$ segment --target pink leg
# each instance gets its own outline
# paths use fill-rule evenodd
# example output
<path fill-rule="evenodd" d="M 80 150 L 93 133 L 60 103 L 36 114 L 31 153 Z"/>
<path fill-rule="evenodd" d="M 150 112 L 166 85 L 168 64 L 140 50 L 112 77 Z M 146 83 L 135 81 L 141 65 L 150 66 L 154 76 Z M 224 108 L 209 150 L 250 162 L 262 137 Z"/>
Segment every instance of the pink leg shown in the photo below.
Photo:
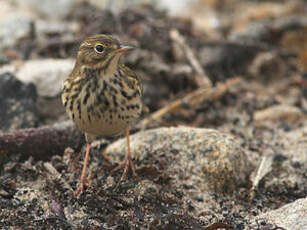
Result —
<path fill-rule="evenodd" d="M 80 182 L 81 182 L 80 186 L 76 192 L 75 191 L 75 196 L 77 196 L 81 193 L 84 192 L 84 186 L 87 185 L 87 180 L 86 175 L 87 165 L 89 157 L 90 150 L 91 148 L 91 144 L 89 143 L 87 143 L 87 145 L 85 157 L 83 164 L 82 175 L 81 173 L 81 178 Z"/>
<path fill-rule="evenodd" d="M 129 132 L 129 128 L 127 128 L 126 131 L 127 145 L 127 149 L 126 153 L 125 160 L 118 165 L 117 167 L 112 170 L 112 172 L 114 172 L 122 168 L 124 168 L 124 171 L 119 181 L 120 182 L 125 178 L 128 172 L 129 168 L 130 168 L 134 176 L 138 175 L 136 174 L 134 166 L 131 159 L 130 144 L 130 140 L 129 136 L 130 136 Z"/>

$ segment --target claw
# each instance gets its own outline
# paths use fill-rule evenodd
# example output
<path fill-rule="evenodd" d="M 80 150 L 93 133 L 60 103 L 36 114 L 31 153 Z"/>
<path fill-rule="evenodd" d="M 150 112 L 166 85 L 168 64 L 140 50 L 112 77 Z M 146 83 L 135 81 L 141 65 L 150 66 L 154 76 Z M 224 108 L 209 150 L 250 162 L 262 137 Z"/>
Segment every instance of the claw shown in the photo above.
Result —
<path fill-rule="evenodd" d="M 118 166 L 111 171 L 111 173 L 112 173 L 122 168 L 124 168 L 123 174 L 122 175 L 118 183 L 119 183 L 123 180 L 124 180 L 128 172 L 129 168 L 130 168 L 134 176 L 137 176 L 134 166 L 132 162 L 131 156 L 130 149 L 129 129 L 126 130 L 127 144 L 127 150 L 125 160 L 121 162 Z"/>

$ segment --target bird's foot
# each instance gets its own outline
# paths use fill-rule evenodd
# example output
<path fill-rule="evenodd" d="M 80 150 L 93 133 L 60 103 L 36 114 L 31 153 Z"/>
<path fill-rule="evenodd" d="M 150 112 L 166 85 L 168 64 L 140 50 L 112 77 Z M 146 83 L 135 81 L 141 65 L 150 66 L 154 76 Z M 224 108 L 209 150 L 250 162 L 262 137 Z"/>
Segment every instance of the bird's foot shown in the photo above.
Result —
<path fill-rule="evenodd" d="M 91 175 L 89 175 L 88 178 L 82 178 L 80 182 L 81 182 L 79 187 L 78 189 L 74 194 L 76 197 L 80 194 L 84 192 L 84 188 L 86 187 L 89 188 L 93 188 L 93 186 L 88 183 L 89 179 L 90 181 Z"/>
<path fill-rule="evenodd" d="M 134 176 L 138 176 L 137 175 L 135 171 L 134 164 L 133 166 L 132 159 L 130 157 L 126 157 L 126 159 L 120 163 L 117 167 L 116 167 L 110 172 L 112 173 L 122 168 L 124 168 L 124 171 L 118 183 L 119 183 L 123 180 L 124 180 L 128 172 L 129 168 L 130 168 Z"/>
<path fill-rule="evenodd" d="M 105 149 L 102 153 L 101 151 L 102 158 L 107 162 L 110 163 L 111 161 L 109 157 L 107 156 L 106 151 Z"/>

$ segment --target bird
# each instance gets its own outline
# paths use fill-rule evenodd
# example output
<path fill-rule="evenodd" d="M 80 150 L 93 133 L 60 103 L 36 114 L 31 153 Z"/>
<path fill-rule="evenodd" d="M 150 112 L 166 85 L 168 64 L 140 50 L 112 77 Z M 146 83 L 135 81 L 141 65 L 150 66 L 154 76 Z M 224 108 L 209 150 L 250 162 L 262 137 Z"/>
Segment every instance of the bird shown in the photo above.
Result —
<path fill-rule="evenodd" d="M 129 128 L 138 118 L 141 114 L 143 105 L 142 100 L 143 89 L 140 79 L 135 72 L 120 62 L 120 58 L 124 52 L 133 50 L 136 47 L 121 44 L 118 39 L 110 35 L 98 34 L 86 38 L 80 45 L 74 67 L 71 73 L 64 82 L 61 96 L 62 102 L 69 117 L 85 135 L 86 143 L 86 149 L 80 181 L 79 187 L 75 193 L 77 195 L 84 192 L 84 188 L 89 185 L 86 178 L 88 160 L 91 149 L 91 144 L 96 136 L 110 136 L 120 134 L 126 132 L 127 148 L 125 158 L 113 171 L 124 168 L 123 173 L 119 181 L 124 180 L 130 168 L 134 176 L 136 176 L 135 169 L 131 158 L 129 134 Z"/>

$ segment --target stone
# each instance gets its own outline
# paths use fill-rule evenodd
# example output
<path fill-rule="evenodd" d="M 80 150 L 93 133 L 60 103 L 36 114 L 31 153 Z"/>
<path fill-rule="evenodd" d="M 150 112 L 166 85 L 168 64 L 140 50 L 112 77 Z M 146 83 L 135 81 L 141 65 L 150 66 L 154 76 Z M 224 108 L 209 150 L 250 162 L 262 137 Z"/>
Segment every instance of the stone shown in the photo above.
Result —
<path fill-rule="evenodd" d="M 233 43 L 229 42 L 220 43 L 212 44 L 205 45 L 200 48 L 198 54 L 199 61 L 202 66 L 213 81 L 213 82 L 217 82 L 223 80 L 232 76 L 240 75 L 244 75 L 247 73 L 249 64 L 256 56 L 260 51 L 258 47 L 252 47 L 240 44 Z"/>
<path fill-rule="evenodd" d="M 9 14 L 5 16 L 7 17 L 1 17 L 0 20 L 0 51 L 5 49 L 8 48 L 12 47 L 17 44 L 18 40 L 22 38 L 27 36 L 30 33 L 32 20 L 30 16 L 28 14 L 18 13 L 11 13 Z"/>
<path fill-rule="evenodd" d="M 73 59 L 43 59 L 39 60 L 30 60 L 21 64 L 5 66 L 2 68 L 14 73 L 18 79 L 25 83 L 34 83 L 37 89 L 38 95 L 42 96 L 53 97 L 59 95 L 61 91 L 63 82 L 71 72 L 73 68 L 74 63 Z"/>
<path fill-rule="evenodd" d="M 307 230 L 307 198 L 303 198 L 295 201 L 275 210 L 274 210 L 261 214 L 255 218 L 249 226 L 245 228 L 245 230 L 252 229 L 260 229 L 258 224 L 261 224 L 262 229 L 276 229 L 299 230 Z"/>
<path fill-rule="evenodd" d="M 77 24 L 79 23 L 74 22 L 58 21 L 54 20 L 50 21 L 46 20 L 42 20 L 38 19 L 37 21 L 36 19 L 35 26 L 36 32 L 38 37 L 42 37 L 42 35 L 55 34 L 59 34 L 63 35 L 67 34 L 70 36 L 68 37 L 73 37 L 75 33 L 77 33 L 80 29 L 80 25 Z"/>
<path fill-rule="evenodd" d="M 229 40 L 232 41 L 243 43 L 262 42 L 266 41 L 270 41 L 271 37 L 272 37 L 269 32 L 270 32 L 270 26 L 269 22 L 265 22 L 261 21 L 259 22 L 252 22 L 247 25 L 243 30 L 234 32 L 230 35 Z"/>
<path fill-rule="evenodd" d="M 307 151 L 307 144 L 306 137 L 307 131 L 306 126 L 307 125 L 288 131 L 281 132 L 276 138 L 276 141 L 273 140 L 272 146 L 274 147 L 267 146 L 265 150 L 262 151 L 264 155 L 268 156 L 268 153 L 272 154 L 273 159 L 272 160 L 271 168 L 268 172 L 263 178 L 259 190 L 264 191 L 270 194 L 294 194 L 294 190 L 297 197 L 301 197 L 306 195 L 307 187 L 306 188 L 307 182 L 306 174 L 307 170 L 307 159 L 306 155 Z"/>
<path fill-rule="evenodd" d="M 281 138 L 281 143 L 283 143 L 284 148 L 287 155 L 287 157 L 291 158 L 294 162 L 299 162 L 307 165 L 307 138 L 306 140 L 307 134 L 307 126 L 305 125 L 301 127 L 288 132 L 284 134 Z"/>
<path fill-rule="evenodd" d="M 246 183 L 251 170 L 251 166 L 245 154 L 239 144 L 233 136 L 212 129 L 208 129 L 185 127 L 172 127 L 170 128 L 161 128 L 140 132 L 131 136 L 131 150 L 133 157 L 136 161 L 141 162 L 147 166 L 154 164 L 166 174 L 173 178 L 173 183 L 178 184 L 192 184 L 202 191 L 210 189 L 219 192 L 223 192 L 230 193 L 238 189 L 239 186 Z M 106 152 L 111 158 L 124 158 L 126 143 L 125 138 L 115 142 L 107 147 Z M 117 163 L 121 159 L 116 159 Z"/>
<path fill-rule="evenodd" d="M 46 17 L 50 19 L 62 19 L 69 14 L 72 10 L 74 6 L 75 2 L 74 0 L 55 0 L 51 1 L 47 0 L 18 0 L 19 5 L 24 8 L 28 8 L 32 11 L 39 15 Z"/>
<path fill-rule="evenodd" d="M 25 84 L 20 81 L 10 73 L 4 73 L 0 75 L 0 113 L 1 120 L 0 121 L 0 129 L 3 131 L 7 131 L 22 128 L 34 127 L 38 120 L 36 113 L 36 100 L 37 96 L 35 86 L 32 84 Z"/>

